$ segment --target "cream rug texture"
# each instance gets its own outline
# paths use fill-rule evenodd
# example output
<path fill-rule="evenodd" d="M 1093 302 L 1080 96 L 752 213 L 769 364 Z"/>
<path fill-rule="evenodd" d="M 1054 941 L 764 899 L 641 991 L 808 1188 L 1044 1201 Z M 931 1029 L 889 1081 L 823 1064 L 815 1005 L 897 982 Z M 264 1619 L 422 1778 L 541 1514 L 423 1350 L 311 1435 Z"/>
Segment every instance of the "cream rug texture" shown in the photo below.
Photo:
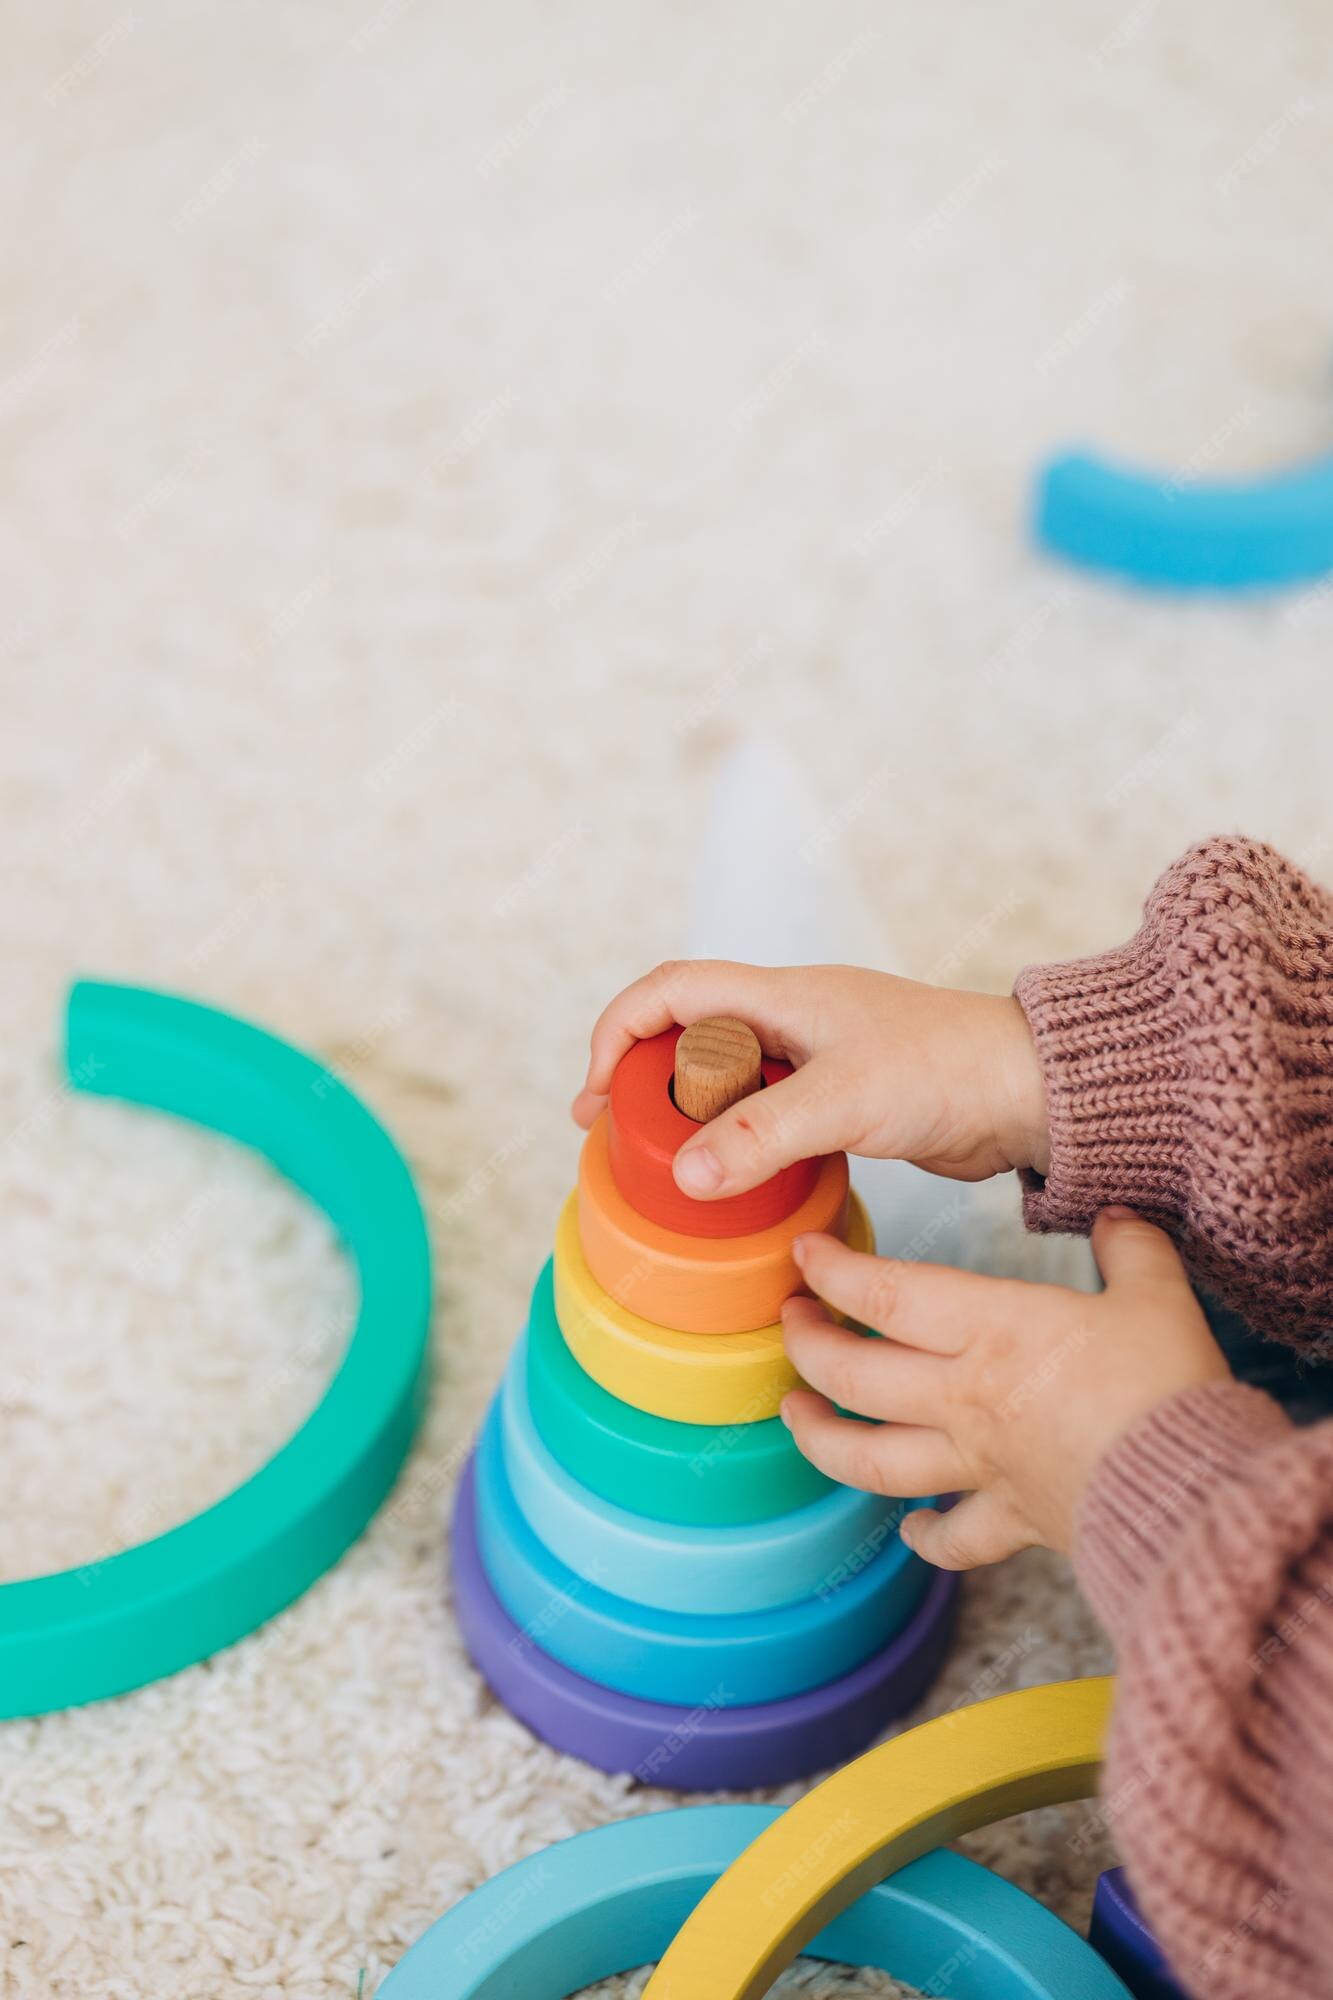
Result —
<path fill-rule="evenodd" d="M 1066 575 L 1026 545 L 1027 482 L 1042 451 L 1087 437 L 1188 478 L 1286 462 L 1333 443 L 1326 243 L 1330 43 L 1321 6 L 1210 0 L 895 7 L 428 5 L 428 0 L 11 8 L 1 93 L 7 154 L 0 303 L 3 1046 L 0 1050 L 0 1575 L 80 1563 L 188 1515 L 259 1465 L 315 1402 L 355 1304 L 337 1244 L 299 1197 L 225 1142 L 61 1089 L 54 1051 L 64 987 L 81 970 L 216 998 L 338 1062 L 402 1140 L 430 1208 L 439 1272 L 431 1414 L 392 1504 L 341 1564 L 270 1628 L 209 1663 L 111 1704 L 0 1728 L 0 1994 L 52 2000 L 354 2000 L 472 1885 L 552 1839 L 670 1801 L 551 1754 L 497 1708 L 464 1660 L 445 1588 L 445 1509 L 575 1171 L 567 1112 L 592 1018 L 616 985 L 682 945 L 697 845 L 720 753 L 757 728 L 797 758 L 835 828 L 837 859 L 911 971 L 1004 990 L 1022 962 L 1089 950 L 1128 934 L 1153 875 L 1193 836 L 1238 827 L 1328 863 L 1331 598 L 1179 603 Z M 1102 1668 L 1107 1651 L 1060 1561 L 1034 1555 L 971 1581 L 954 1661 L 930 1702 Z M 968 1844 L 1079 1921 L 1107 1847 L 1070 1840 L 1082 1814 L 1045 1812 Z M 1068 1268 L 1066 1251 L 1024 1241 L 1009 1186 L 980 1204 L 972 1260 L 1035 1276 Z M 887 1983 L 803 1966 L 783 1990 L 860 1996 Z"/>

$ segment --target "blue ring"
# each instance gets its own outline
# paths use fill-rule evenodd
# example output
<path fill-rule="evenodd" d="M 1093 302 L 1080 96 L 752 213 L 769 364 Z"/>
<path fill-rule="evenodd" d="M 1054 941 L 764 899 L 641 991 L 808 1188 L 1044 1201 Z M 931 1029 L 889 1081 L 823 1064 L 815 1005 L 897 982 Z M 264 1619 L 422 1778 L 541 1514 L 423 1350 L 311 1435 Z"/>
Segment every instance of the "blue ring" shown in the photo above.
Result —
<path fill-rule="evenodd" d="M 929 1581 L 930 1569 L 893 1534 L 844 1584 L 830 1594 L 762 1612 L 730 1616 L 656 1611 L 613 1595 L 553 1556 L 518 1510 L 504 1465 L 499 1403 L 492 1405 L 476 1452 L 479 1553 L 494 1593 L 525 1639 L 584 1678 L 642 1699 L 687 1706 L 714 1700 L 722 1687 L 729 1704 L 756 1705 L 789 1697 L 837 1679 L 886 1646 L 917 1608 Z"/>
<path fill-rule="evenodd" d="M 595 1574 L 607 1592 L 651 1608 L 693 1614 L 762 1611 L 815 1595 L 867 1538 L 896 1536 L 895 1501 L 841 1486 L 810 1504 L 766 1521 L 739 1526 L 681 1526 L 650 1520 L 604 1500 L 576 1480 L 551 1454 L 537 1431 L 527 1385 L 527 1334 L 513 1351 L 500 1394 L 505 1466 L 516 1503 L 548 1549 L 578 1574 Z"/>
<path fill-rule="evenodd" d="M 1255 480 L 1178 485 L 1168 476 L 1139 472 L 1078 451 L 1052 459 L 1038 478 L 1034 526 L 1038 540 L 1054 552 L 1083 565 L 1126 575 L 1141 583 L 1166 587 L 1234 589 L 1283 585 L 1311 579 L 1333 569 L 1333 457 Z"/>
<path fill-rule="evenodd" d="M 402 1958 L 381 1987 L 382 2000 L 553 2000 L 658 1958 L 715 1880 L 780 1814 L 781 1808 L 758 1805 L 709 1805 L 656 1812 L 579 1834 L 511 1866 L 442 1916 Z M 968 2000 L 1130 2000 L 1124 1984 L 1077 1933 L 1023 1891 L 957 1853 L 940 1849 L 913 1862 L 860 1897 L 805 1949 L 814 1958 L 889 1971 L 910 1986 Z"/>

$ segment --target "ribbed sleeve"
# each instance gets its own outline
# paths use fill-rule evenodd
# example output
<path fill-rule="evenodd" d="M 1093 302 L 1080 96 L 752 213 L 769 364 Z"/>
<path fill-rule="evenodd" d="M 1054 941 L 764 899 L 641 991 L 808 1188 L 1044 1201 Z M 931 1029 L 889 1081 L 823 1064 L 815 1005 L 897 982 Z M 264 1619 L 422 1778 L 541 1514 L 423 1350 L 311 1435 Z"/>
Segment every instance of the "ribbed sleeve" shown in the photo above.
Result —
<path fill-rule="evenodd" d="M 1172 1233 L 1194 1278 L 1258 1328 L 1306 1349 L 1333 1326 L 1333 898 L 1270 848 L 1241 838 L 1221 838 L 1190 849 L 1156 884 L 1134 940 L 1092 959 L 1024 970 L 1014 988 L 1034 1037 L 1046 1087 L 1051 1156 L 1048 1176 L 1023 1175 L 1026 1220 L 1033 1229 L 1084 1234 L 1101 1206 L 1130 1204 Z"/>
<path fill-rule="evenodd" d="M 1117 1646 L 1119 1678 L 1101 1812 L 1113 1831 L 1142 1905 L 1186 1990 L 1218 2000 L 1303 2000 L 1333 1993 L 1333 1892 L 1328 1842 L 1333 1822 L 1333 1422 L 1297 1431 L 1271 1400 L 1234 1382 L 1191 1389 L 1161 1405 L 1117 1442 L 1094 1474 L 1081 1510 L 1074 1556 L 1080 1580 Z"/>

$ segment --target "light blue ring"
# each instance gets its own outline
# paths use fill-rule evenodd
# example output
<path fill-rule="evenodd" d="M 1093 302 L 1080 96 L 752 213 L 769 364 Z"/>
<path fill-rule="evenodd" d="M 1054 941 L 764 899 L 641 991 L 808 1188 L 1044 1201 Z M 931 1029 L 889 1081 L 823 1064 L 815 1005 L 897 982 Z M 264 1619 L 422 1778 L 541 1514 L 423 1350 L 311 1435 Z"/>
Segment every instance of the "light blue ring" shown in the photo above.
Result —
<path fill-rule="evenodd" d="M 1315 578 L 1333 568 L 1333 458 L 1247 481 L 1185 483 L 1179 476 L 1145 473 L 1081 452 L 1068 452 L 1051 460 L 1039 477 L 1035 507 L 1036 538 L 1052 551 L 1083 565 L 1124 574 L 1140 583 L 1165 587 L 1235 589 L 1288 585 Z"/>
<path fill-rule="evenodd" d="M 594 1682 L 644 1700 L 683 1705 L 756 1705 L 787 1698 L 841 1677 L 887 1645 L 909 1619 L 924 1593 L 931 1571 L 894 1533 L 871 1553 L 862 1568 L 825 1597 L 740 1615 L 690 1614 L 647 1608 L 602 1589 L 595 1575 L 579 1574 L 551 1554 L 524 1518 L 513 1496 L 504 1463 L 498 1400 L 485 1423 L 476 1453 L 478 1547 L 492 1590 L 520 1632 L 520 1640 Z"/>
<path fill-rule="evenodd" d="M 543 1543 L 561 1561 L 580 1574 L 596 1574 L 607 1592 L 653 1608 L 693 1614 L 761 1611 L 816 1595 L 868 1536 L 896 1535 L 896 1502 L 841 1486 L 798 1510 L 742 1526 L 682 1526 L 651 1520 L 608 1502 L 577 1481 L 551 1454 L 537 1431 L 528 1390 L 526 1333 L 514 1349 L 500 1394 L 505 1464 L 514 1500 Z"/>
<path fill-rule="evenodd" d="M 656 1812 L 582 1833 L 511 1866 L 442 1916 L 398 1963 L 380 1989 L 382 2000 L 562 2000 L 595 1982 L 657 1959 L 718 1876 L 780 1815 L 781 1808 L 759 1805 L 709 1805 Z M 944 1848 L 919 1858 L 867 1892 L 806 1947 L 810 1957 L 887 1970 L 910 1986 L 964 2000 L 1130 2000 L 1127 1988 L 1082 1938 L 1034 1899 L 979 1864 Z"/>

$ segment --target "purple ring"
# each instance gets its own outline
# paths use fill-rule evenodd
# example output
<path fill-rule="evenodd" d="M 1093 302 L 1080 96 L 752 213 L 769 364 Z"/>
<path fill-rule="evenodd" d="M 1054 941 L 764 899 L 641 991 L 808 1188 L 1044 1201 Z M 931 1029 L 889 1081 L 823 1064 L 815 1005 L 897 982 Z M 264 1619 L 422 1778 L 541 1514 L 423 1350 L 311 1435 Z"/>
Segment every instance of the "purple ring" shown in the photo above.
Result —
<path fill-rule="evenodd" d="M 1088 1941 L 1119 1976 L 1136 2000 L 1188 2000 L 1184 1991 L 1173 1976 L 1163 1952 L 1139 1908 L 1123 1868 L 1105 1870 L 1097 1884 Z"/>
<path fill-rule="evenodd" d="M 940 1572 L 906 1626 L 885 1648 L 848 1674 L 813 1691 L 762 1705 L 684 1707 L 646 1701 L 603 1687 L 553 1661 L 525 1638 L 494 1596 L 478 1555 L 474 1465 L 470 1458 L 460 1481 L 451 1530 L 455 1608 L 468 1652 L 487 1683 L 516 1717 L 548 1744 L 610 1773 L 631 1773 L 647 1783 L 670 1790 L 736 1790 L 787 1783 L 845 1761 L 867 1746 L 878 1732 L 917 1702 L 935 1677 L 951 1637 L 959 1579 Z"/>

